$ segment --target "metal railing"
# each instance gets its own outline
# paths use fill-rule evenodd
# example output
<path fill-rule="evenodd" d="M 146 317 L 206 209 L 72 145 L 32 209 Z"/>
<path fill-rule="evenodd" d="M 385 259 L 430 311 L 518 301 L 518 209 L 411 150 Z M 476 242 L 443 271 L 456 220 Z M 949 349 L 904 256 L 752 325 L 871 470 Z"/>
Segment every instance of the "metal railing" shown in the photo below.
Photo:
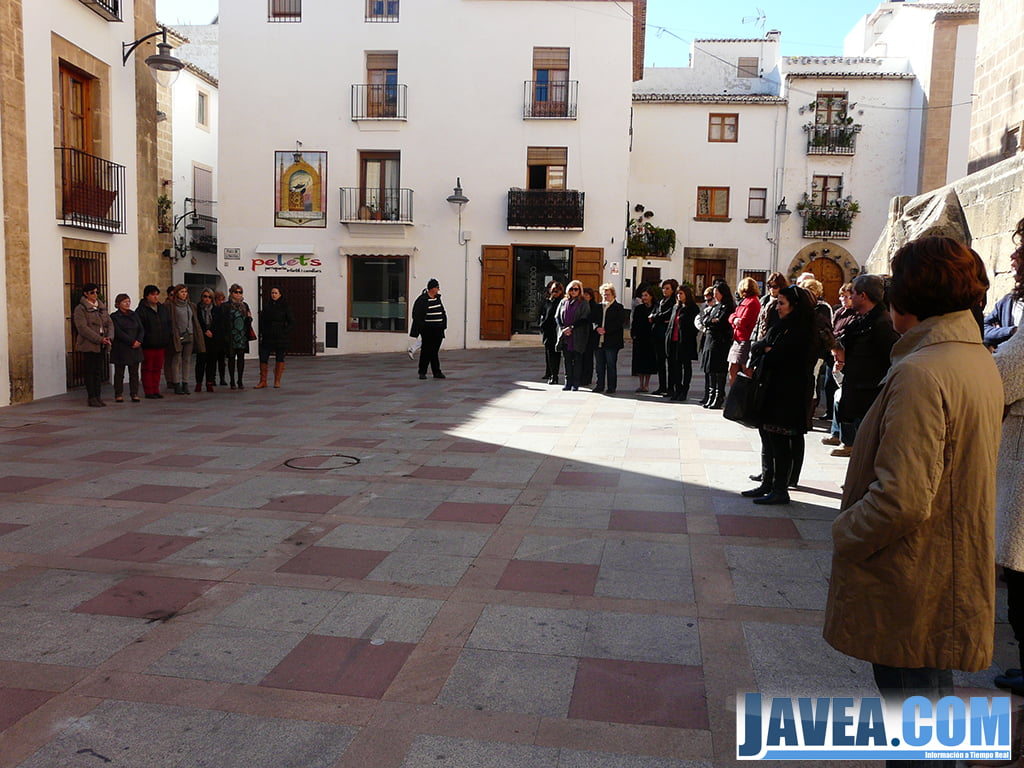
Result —
<path fill-rule="evenodd" d="M 340 221 L 345 222 L 365 222 L 400 223 L 411 224 L 413 220 L 413 190 L 402 188 L 350 188 L 340 188 Z"/>
<path fill-rule="evenodd" d="M 815 125 L 808 129 L 807 154 L 812 155 L 818 154 L 835 155 L 853 155 L 856 151 L 856 137 L 859 129 L 853 126 L 843 125 Z"/>
<path fill-rule="evenodd" d="M 407 86 L 403 84 L 352 84 L 351 89 L 351 120 L 372 119 L 407 119 Z"/>
<path fill-rule="evenodd" d="M 121 21 L 120 10 L 121 0 L 80 0 L 80 2 L 108 21 Z"/>
<path fill-rule="evenodd" d="M 399 0 L 366 0 L 365 22 L 399 22 Z"/>
<path fill-rule="evenodd" d="M 552 118 L 575 119 L 577 112 L 578 81 L 552 81 L 548 82 L 530 81 L 524 81 L 524 118 Z"/>
<path fill-rule="evenodd" d="M 58 220 L 61 224 L 88 229 L 122 234 L 126 234 L 125 181 L 125 167 L 109 161 L 72 148 L 58 147 L 57 151 L 61 172 L 62 205 Z"/>
<path fill-rule="evenodd" d="M 268 0 L 268 22 L 301 22 L 301 0 Z"/>
<path fill-rule="evenodd" d="M 507 229 L 543 229 L 584 230 L 584 192 L 576 190 L 531 190 L 512 188 L 508 193 Z"/>
<path fill-rule="evenodd" d="M 217 218 L 213 216 L 204 214 L 196 214 L 193 218 L 195 222 L 203 226 L 203 230 L 187 230 L 190 236 L 189 247 L 191 250 L 209 253 L 217 253 Z"/>
<path fill-rule="evenodd" d="M 803 237 L 811 239 L 849 239 L 854 214 L 848 210 L 831 206 L 811 206 L 801 212 L 804 217 L 803 232 Z"/>

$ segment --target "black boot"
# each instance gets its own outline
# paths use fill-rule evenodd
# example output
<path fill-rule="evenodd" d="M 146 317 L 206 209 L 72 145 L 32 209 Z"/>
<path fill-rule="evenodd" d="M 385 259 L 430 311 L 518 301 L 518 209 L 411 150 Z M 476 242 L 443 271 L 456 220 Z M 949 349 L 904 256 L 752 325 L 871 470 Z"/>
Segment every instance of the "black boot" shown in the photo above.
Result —
<path fill-rule="evenodd" d="M 748 498 L 755 498 L 768 495 L 772 492 L 773 486 L 773 464 L 767 447 L 764 442 L 763 432 L 762 434 L 762 443 L 761 458 L 762 470 L 760 474 L 756 475 L 750 475 L 750 479 L 760 483 L 758 487 L 745 491 L 741 492 L 741 495 Z"/>
<path fill-rule="evenodd" d="M 711 409 L 722 409 L 724 406 L 726 391 L 725 393 L 727 374 L 716 374 L 715 387 L 715 393 L 714 398 L 708 407 Z"/>
<path fill-rule="evenodd" d="M 708 408 L 710 404 L 713 395 L 712 378 L 711 374 L 705 374 L 704 395 L 700 405 L 704 408 Z"/>
<path fill-rule="evenodd" d="M 772 455 L 772 469 L 773 479 L 771 493 L 753 500 L 755 504 L 764 505 L 773 505 L 790 504 L 790 499 L 787 488 L 793 465 L 793 460 L 789 438 L 781 435 L 772 435 L 771 437 L 774 441 Z"/>

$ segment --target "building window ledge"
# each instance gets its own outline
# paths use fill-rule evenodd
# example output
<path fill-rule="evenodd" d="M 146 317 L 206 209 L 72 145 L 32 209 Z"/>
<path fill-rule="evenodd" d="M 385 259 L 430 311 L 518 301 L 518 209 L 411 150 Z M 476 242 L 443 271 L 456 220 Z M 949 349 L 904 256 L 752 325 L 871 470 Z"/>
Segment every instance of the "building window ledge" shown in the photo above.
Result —
<path fill-rule="evenodd" d="M 746 223 L 761 224 L 768 223 L 770 219 L 762 217 L 748 217 L 744 220 Z"/>
<path fill-rule="evenodd" d="M 712 222 L 727 223 L 732 221 L 732 217 L 723 217 L 701 216 L 695 216 L 692 220 L 699 222 Z"/>

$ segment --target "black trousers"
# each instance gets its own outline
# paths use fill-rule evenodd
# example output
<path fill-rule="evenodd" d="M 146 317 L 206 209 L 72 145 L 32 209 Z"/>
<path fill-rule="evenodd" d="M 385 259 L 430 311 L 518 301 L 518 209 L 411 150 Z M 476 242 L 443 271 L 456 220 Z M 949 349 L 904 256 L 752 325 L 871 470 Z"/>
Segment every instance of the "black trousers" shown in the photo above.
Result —
<path fill-rule="evenodd" d="M 127 364 L 115 363 L 114 368 L 113 388 L 115 397 L 119 397 L 123 396 L 124 373 L 127 369 L 128 374 L 130 395 L 134 397 L 138 395 L 140 378 L 139 373 L 139 363 L 131 363 Z"/>
<path fill-rule="evenodd" d="M 559 371 L 561 366 L 562 353 L 554 348 L 554 342 L 549 346 L 545 344 L 545 351 L 546 367 L 545 378 L 552 379 L 557 379 L 559 375 Z"/>
<path fill-rule="evenodd" d="M 1007 588 L 1008 620 L 1018 644 L 1018 650 L 1020 662 L 1020 668 L 1024 670 L 1024 572 L 1015 571 L 1004 566 L 1004 575 Z"/>
<path fill-rule="evenodd" d="M 792 437 L 767 430 L 761 428 L 759 432 L 762 443 L 762 484 L 777 493 L 786 493 L 793 466 L 793 452 Z"/>
<path fill-rule="evenodd" d="M 100 397 L 104 363 L 104 354 L 101 352 L 83 352 L 83 372 L 87 394 L 87 397 L 91 399 Z"/>
<path fill-rule="evenodd" d="M 681 394 L 685 396 L 689 389 L 692 377 L 692 361 L 685 355 L 681 354 L 681 344 L 669 342 L 667 353 L 667 367 L 668 391 L 673 394 Z"/>
<path fill-rule="evenodd" d="M 655 332 L 653 336 L 655 358 L 655 362 L 657 367 L 658 387 L 659 390 L 666 391 L 668 387 L 667 376 L 667 354 L 664 341 L 664 334 Z"/>
<path fill-rule="evenodd" d="M 921 695 L 934 702 L 943 697 L 954 694 L 952 671 L 932 668 L 903 668 L 872 664 L 876 684 L 883 698 L 901 706 L 905 698 L 914 695 Z M 957 760 L 916 760 L 906 761 L 886 760 L 886 768 L 954 768 Z"/>
<path fill-rule="evenodd" d="M 245 350 L 239 349 L 237 350 L 231 350 L 227 352 L 227 361 L 230 380 L 231 384 L 242 384 L 245 362 Z"/>
<path fill-rule="evenodd" d="M 443 330 L 426 328 L 421 332 L 422 344 L 418 368 L 419 375 L 425 375 L 429 364 L 433 376 L 437 377 L 442 373 L 438 355 L 443 339 Z"/>

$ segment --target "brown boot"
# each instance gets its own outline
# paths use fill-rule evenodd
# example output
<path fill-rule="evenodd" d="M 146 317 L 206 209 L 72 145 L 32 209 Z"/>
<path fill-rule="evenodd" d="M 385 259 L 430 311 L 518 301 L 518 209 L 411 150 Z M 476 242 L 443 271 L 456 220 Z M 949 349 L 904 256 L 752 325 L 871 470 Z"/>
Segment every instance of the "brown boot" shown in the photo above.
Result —
<path fill-rule="evenodd" d="M 281 384 L 282 377 L 285 366 L 285 362 L 279 362 L 275 364 L 274 377 L 274 388 L 280 388 Z"/>
<path fill-rule="evenodd" d="M 260 371 L 259 380 L 258 384 L 254 387 L 257 389 L 267 387 L 268 363 L 260 363 L 259 366 Z"/>

